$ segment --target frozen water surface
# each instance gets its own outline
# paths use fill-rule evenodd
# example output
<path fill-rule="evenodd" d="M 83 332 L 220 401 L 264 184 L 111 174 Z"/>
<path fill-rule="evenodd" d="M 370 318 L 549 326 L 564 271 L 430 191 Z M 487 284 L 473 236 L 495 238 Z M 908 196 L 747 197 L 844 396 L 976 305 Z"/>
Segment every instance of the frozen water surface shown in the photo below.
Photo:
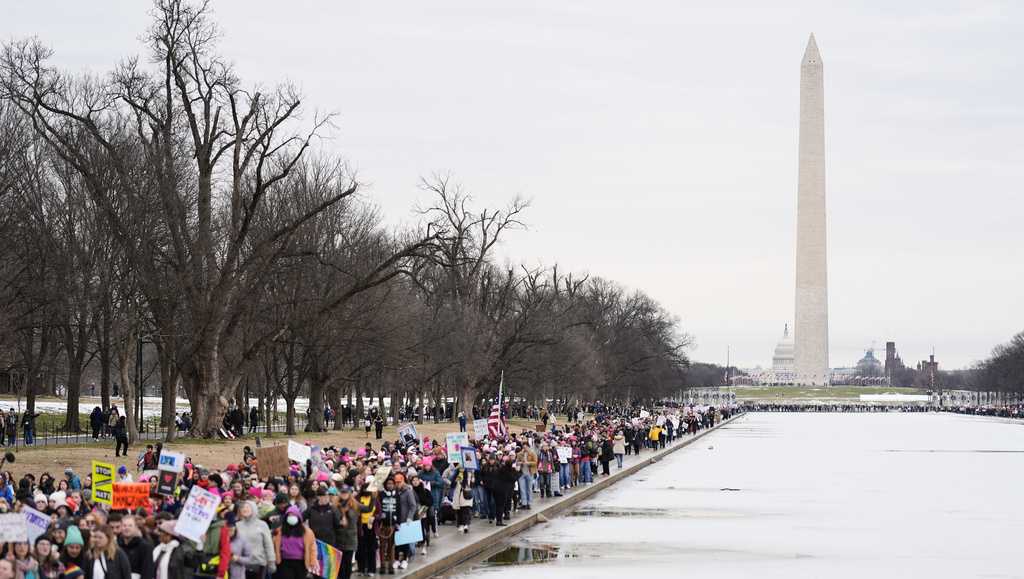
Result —
<path fill-rule="evenodd" d="M 1024 423 L 947 414 L 768 414 L 749 414 L 580 505 L 575 512 L 538 526 L 515 538 L 504 553 L 455 572 L 455 576 L 497 578 L 523 576 L 538 578 L 686 576 L 719 577 L 1024 577 Z"/>

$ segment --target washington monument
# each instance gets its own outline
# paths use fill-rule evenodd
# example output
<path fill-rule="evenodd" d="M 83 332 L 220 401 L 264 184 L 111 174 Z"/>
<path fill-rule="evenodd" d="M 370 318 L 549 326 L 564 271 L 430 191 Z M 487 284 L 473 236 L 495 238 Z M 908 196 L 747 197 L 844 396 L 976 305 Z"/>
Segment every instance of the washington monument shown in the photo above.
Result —
<path fill-rule="evenodd" d="M 827 385 L 829 380 L 828 337 L 827 254 L 825 165 L 823 64 L 813 33 L 809 39 L 801 64 L 799 138 L 798 199 L 796 268 L 794 374 L 799 385 Z"/>

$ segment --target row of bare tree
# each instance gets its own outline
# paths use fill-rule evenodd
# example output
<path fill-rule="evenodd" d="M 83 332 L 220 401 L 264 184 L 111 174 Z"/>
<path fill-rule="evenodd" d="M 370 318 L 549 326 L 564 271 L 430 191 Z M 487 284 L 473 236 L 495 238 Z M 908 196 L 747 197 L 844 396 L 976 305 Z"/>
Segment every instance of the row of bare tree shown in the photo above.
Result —
<path fill-rule="evenodd" d="M 176 0 L 155 0 L 152 25 L 144 34 L 148 57 L 124 60 L 105 76 L 69 73 L 50 64 L 51 51 L 37 39 L 8 42 L 0 57 L 0 360 L 17 373 L 30 408 L 58 367 L 66 385 L 68 429 L 79 429 L 78 409 L 84 372 L 97 367 L 104 404 L 109 402 L 111 380 L 118 382 L 134 436 L 135 350 L 143 339 L 157 362 L 165 425 L 173 419 L 177 395 L 189 399 L 195 435 L 210 436 L 219 428 L 230 400 L 257 397 L 264 411 L 283 399 L 293 427 L 296 397 L 309 395 L 313 428 L 322 426 L 324 404 L 353 406 L 361 415 L 364 397 L 391 398 L 393 412 L 400 402 L 431 405 L 455 398 L 463 409 L 494 392 L 501 370 L 514 394 L 539 402 L 551 398 L 647 399 L 679 390 L 688 342 L 677 321 L 649 297 L 601 279 L 573 277 L 558 270 L 498 266 L 494 247 L 508 230 L 520 227 L 525 204 L 518 200 L 499 210 L 475 208 L 469 195 L 443 176 L 422 183 L 431 200 L 415 229 L 389 232 L 344 162 L 314 146 L 331 124 L 331 116 L 314 115 L 307 121 L 299 92 L 287 84 L 268 90 L 247 88 L 217 51 L 218 30 L 206 6 Z"/>

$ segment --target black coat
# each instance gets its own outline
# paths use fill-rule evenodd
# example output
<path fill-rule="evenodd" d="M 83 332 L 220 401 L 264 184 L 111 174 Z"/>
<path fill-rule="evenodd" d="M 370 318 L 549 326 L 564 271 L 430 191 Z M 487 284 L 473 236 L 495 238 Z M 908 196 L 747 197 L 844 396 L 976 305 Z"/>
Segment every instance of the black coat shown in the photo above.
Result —
<path fill-rule="evenodd" d="M 136 573 L 140 575 L 141 579 L 154 579 L 155 575 L 155 567 L 153 559 L 153 551 L 154 545 L 149 539 L 142 537 L 133 537 L 127 540 L 119 538 L 118 542 L 120 547 L 127 555 L 129 559 L 132 573 Z"/>
<path fill-rule="evenodd" d="M 338 547 L 338 543 L 342 530 L 340 514 L 337 509 L 330 505 L 325 506 L 317 504 L 310 507 L 306 513 L 307 521 L 316 538 L 334 547 Z"/>
<path fill-rule="evenodd" d="M 131 563 L 128 556 L 123 549 L 117 547 L 114 558 L 103 561 L 94 559 L 88 569 L 84 570 L 86 578 L 91 579 L 93 576 L 93 566 L 99 562 L 106 565 L 105 579 L 131 579 L 132 569 Z"/>

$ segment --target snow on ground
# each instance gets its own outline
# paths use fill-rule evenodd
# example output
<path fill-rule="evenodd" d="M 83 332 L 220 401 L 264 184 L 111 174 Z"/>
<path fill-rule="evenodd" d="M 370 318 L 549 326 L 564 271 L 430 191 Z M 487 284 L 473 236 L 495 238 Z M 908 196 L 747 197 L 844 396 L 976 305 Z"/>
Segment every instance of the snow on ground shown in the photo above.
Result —
<path fill-rule="evenodd" d="M 1024 474 L 1024 424 L 947 414 L 777 414 L 751 414 L 587 501 L 575 513 L 536 527 L 514 539 L 512 545 L 552 546 L 559 551 L 555 559 L 529 566 L 530 578 L 688 576 L 725 578 L 864 577 L 920 577 L 1021 576 L 1019 538 L 1024 536 L 1024 501 L 1019 501 L 1019 486 Z M 511 578 L 527 569 L 515 565 L 474 568 L 465 577 Z"/>

